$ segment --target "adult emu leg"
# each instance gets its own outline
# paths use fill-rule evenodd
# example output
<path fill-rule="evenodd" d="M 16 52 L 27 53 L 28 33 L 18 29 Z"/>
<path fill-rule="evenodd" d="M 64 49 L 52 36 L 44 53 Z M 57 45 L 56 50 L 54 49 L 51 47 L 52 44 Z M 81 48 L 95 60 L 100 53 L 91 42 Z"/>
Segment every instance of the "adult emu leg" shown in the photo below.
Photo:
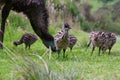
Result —
<path fill-rule="evenodd" d="M 1 25 L 0 38 L 0 48 L 3 48 L 3 44 L 1 43 L 3 43 L 4 33 L 5 27 L 5 23 L 11 9 L 11 5 L 5 5 L 2 10 L 2 21 Z"/>

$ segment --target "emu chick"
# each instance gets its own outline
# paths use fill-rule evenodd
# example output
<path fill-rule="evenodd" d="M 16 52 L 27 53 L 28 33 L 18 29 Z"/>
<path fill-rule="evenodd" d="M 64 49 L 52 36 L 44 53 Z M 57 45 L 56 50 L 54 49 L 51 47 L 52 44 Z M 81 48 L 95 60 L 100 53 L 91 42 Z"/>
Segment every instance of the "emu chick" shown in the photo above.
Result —
<path fill-rule="evenodd" d="M 109 50 L 109 55 L 110 53 L 110 52 L 113 46 L 116 42 L 116 34 L 111 32 L 106 32 L 105 35 L 105 42 L 102 47 L 103 52 L 105 52 L 108 48 Z"/>
<path fill-rule="evenodd" d="M 98 47 L 99 49 L 99 54 L 97 55 L 100 55 L 101 48 L 104 43 L 105 38 L 104 40 L 105 35 L 104 32 L 96 31 L 94 31 L 90 33 L 88 44 L 87 45 L 87 49 L 89 47 L 92 42 L 92 48 L 91 57 L 93 53 L 93 52 L 95 49 L 95 47 Z"/>
<path fill-rule="evenodd" d="M 56 49 L 58 53 L 58 57 L 59 59 L 59 55 L 62 49 L 63 49 L 63 57 L 65 57 L 65 52 L 68 46 L 70 41 L 68 36 L 68 32 L 70 28 L 71 29 L 69 25 L 66 23 L 65 23 L 62 30 L 58 31 L 54 38 Z"/>
<path fill-rule="evenodd" d="M 77 38 L 73 35 L 69 34 L 71 35 L 68 35 L 68 36 L 70 40 L 68 47 L 70 48 L 70 52 L 72 52 L 72 48 L 73 48 L 77 41 Z"/>
<path fill-rule="evenodd" d="M 89 41 L 87 47 L 89 47 L 89 46 L 92 42 L 92 51 L 91 55 L 92 55 L 95 48 L 96 47 L 100 48 L 99 49 L 99 54 L 100 56 L 100 52 L 102 49 L 103 53 L 108 49 L 109 49 L 109 55 L 110 53 L 110 52 L 113 46 L 116 42 L 116 34 L 111 32 L 105 32 L 107 33 L 101 32 L 91 32 L 89 39 Z"/>
<path fill-rule="evenodd" d="M 29 33 L 27 33 L 23 35 L 19 41 L 15 41 L 12 43 L 16 46 L 19 45 L 23 43 L 25 44 L 25 48 L 29 47 L 29 49 L 31 45 L 38 39 L 36 35 Z"/>

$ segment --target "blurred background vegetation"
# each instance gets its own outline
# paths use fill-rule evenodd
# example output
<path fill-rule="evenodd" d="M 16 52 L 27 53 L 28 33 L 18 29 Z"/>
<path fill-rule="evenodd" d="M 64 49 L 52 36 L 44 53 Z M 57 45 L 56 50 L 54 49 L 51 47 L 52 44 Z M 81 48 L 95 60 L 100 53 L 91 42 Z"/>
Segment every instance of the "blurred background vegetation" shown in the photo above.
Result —
<path fill-rule="evenodd" d="M 120 34 L 120 4 L 120 0 L 46 0 L 47 4 L 46 4 L 49 11 L 49 13 L 50 19 L 49 17 L 50 26 L 55 27 L 53 28 L 60 27 L 64 22 L 68 22 L 72 27 L 77 26 L 82 30 L 86 32 L 89 32 L 94 30 L 107 31 L 116 32 L 114 33 Z M 20 13 L 18 17 L 14 11 L 9 17 L 8 21 L 13 24 L 10 25 L 12 26 L 16 26 L 16 28 L 15 29 L 19 27 L 25 30 L 30 27 L 27 26 L 30 26 L 29 22 L 25 16 Z M 21 16 L 23 17 L 25 18 L 21 18 Z M 14 20 L 16 20 L 15 22 L 14 24 Z M 18 23 L 21 22 L 21 24 Z"/>
<path fill-rule="evenodd" d="M 56 27 L 60 25 L 57 23 L 62 22 L 63 24 L 63 21 L 68 22 L 72 25 L 76 25 L 76 23 L 78 27 L 81 27 L 79 28 L 87 32 L 89 32 L 94 30 L 107 31 L 116 32 L 114 33 L 120 34 L 120 28 L 119 30 L 120 26 L 120 0 L 47 0 L 47 5 L 49 10 L 50 16 L 50 24 L 54 24 L 54 27 Z"/>
<path fill-rule="evenodd" d="M 90 56 L 91 49 L 89 48 L 86 52 L 85 50 L 88 39 L 88 33 L 94 30 L 98 30 L 107 32 L 108 31 L 114 32 L 119 35 L 120 35 L 120 0 L 46 0 L 47 4 L 46 5 L 49 11 L 49 30 L 52 35 L 55 35 L 58 30 L 60 29 L 64 22 L 67 22 L 73 27 L 69 34 L 73 34 L 78 38 L 78 42 L 75 46 L 71 55 L 68 48 L 65 54 L 69 54 L 68 58 L 64 59 L 62 57 L 62 53 L 60 60 L 56 60 L 57 54 L 51 54 L 51 51 L 45 47 L 39 39 L 36 43 L 32 45 L 30 50 L 28 50 L 24 49 L 24 45 L 17 46 L 17 47 L 13 45 L 13 41 L 18 40 L 19 40 L 22 35 L 27 32 L 31 33 L 35 33 L 34 32 L 26 16 L 21 13 L 17 13 L 13 11 L 11 11 L 6 23 L 6 29 L 4 39 L 4 49 L 0 51 L 0 80 L 120 80 L 120 49 L 119 50 L 120 45 L 120 41 L 117 40 L 117 42 L 113 48 L 112 53 L 109 57 L 107 54 L 101 56 L 97 56 L 98 52 L 97 50 L 95 51 L 93 56 Z M 1 19 L 0 17 L 0 21 L 1 23 Z"/>

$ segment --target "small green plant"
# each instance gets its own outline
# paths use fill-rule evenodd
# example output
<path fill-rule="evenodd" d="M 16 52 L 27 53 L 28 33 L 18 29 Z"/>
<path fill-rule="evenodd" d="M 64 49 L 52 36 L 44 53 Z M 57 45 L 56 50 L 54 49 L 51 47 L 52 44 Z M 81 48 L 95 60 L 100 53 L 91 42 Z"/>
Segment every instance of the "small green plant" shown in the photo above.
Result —
<path fill-rule="evenodd" d="M 15 13 L 11 13 L 8 18 L 9 22 L 12 23 L 11 26 L 14 27 L 15 30 L 18 26 L 19 27 L 23 29 L 27 29 L 25 28 L 31 25 L 30 24 L 26 16 L 26 18 L 23 18 L 23 14 L 19 15 Z"/>
<path fill-rule="evenodd" d="M 88 32 L 90 31 L 90 27 L 88 22 L 87 21 L 83 21 L 85 22 L 80 23 L 81 29 Z"/>

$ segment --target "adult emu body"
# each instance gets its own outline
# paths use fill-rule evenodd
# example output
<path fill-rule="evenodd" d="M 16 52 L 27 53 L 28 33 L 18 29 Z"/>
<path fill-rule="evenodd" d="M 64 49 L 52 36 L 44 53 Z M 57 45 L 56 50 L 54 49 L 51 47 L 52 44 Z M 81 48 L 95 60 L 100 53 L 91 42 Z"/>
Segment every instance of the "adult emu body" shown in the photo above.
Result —
<path fill-rule="evenodd" d="M 35 32 L 41 39 L 43 43 L 47 48 L 51 47 L 52 51 L 55 51 L 56 49 L 54 44 L 54 40 L 53 36 L 49 34 L 48 29 L 48 16 L 49 18 L 48 12 L 45 5 L 45 0 L 0 0 L 0 7 L 3 6 L 2 11 L 2 19 L 1 26 L 0 39 L 1 43 L 0 44 L 0 48 L 4 47 L 3 46 L 3 43 L 2 45 L 4 36 L 5 24 L 6 20 L 9 14 L 10 10 L 13 10 L 17 12 L 23 12 L 28 18 L 29 19 L 33 29 Z"/>

